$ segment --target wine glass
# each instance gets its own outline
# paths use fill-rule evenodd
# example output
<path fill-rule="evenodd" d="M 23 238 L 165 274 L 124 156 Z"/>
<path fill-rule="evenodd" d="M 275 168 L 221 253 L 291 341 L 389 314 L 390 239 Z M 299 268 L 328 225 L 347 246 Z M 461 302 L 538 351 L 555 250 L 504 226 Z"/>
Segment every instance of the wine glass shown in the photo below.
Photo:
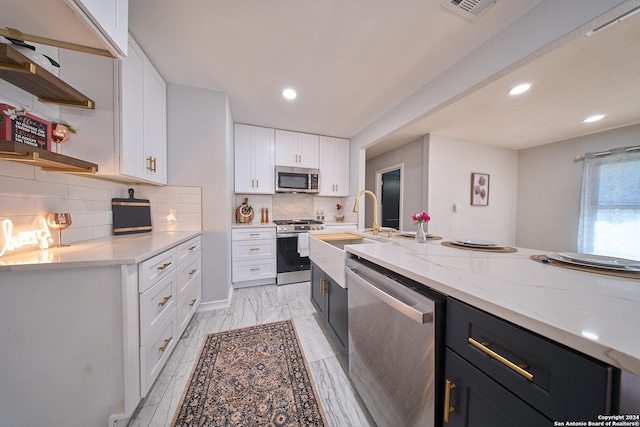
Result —
<path fill-rule="evenodd" d="M 71 245 L 66 244 L 62 244 L 61 237 L 61 231 L 69 227 L 72 222 L 70 213 L 51 213 L 47 215 L 47 225 L 51 228 L 57 229 L 59 234 L 59 239 L 57 247 L 66 247 Z"/>

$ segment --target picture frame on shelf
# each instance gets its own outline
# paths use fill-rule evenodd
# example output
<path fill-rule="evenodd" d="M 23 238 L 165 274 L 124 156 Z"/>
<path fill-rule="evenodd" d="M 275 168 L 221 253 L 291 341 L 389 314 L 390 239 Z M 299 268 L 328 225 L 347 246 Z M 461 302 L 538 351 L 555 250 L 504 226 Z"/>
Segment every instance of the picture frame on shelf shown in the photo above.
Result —
<path fill-rule="evenodd" d="M 471 206 L 489 206 L 490 174 L 485 173 L 471 173 Z"/>

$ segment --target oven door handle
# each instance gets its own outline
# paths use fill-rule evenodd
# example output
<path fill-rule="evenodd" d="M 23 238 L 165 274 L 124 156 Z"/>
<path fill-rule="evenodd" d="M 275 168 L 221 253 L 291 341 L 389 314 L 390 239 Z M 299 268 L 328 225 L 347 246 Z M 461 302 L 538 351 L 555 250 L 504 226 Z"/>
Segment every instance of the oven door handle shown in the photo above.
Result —
<path fill-rule="evenodd" d="M 421 324 L 429 323 L 433 321 L 433 307 L 427 306 L 412 295 L 413 292 L 405 288 L 401 284 L 395 283 L 391 283 L 387 286 L 394 296 L 374 284 L 368 281 L 351 268 L 344 267 L 348 278 L 353 280 L 371 294 L 404 315 Z M 355 269 L 364 269 L 370 280 L 375 279 L 382 286 L 385 281 L 393 282 L 381 274 L 374 271 L 366 267 L 359 265 Z"/>
<path fill-rule="evenodd" d="M 286 233 L 276 234 L 276 238 L 284 238 L 297 237 L 299 233 L 295 233 L 296 232 L 292 233 Z"/>

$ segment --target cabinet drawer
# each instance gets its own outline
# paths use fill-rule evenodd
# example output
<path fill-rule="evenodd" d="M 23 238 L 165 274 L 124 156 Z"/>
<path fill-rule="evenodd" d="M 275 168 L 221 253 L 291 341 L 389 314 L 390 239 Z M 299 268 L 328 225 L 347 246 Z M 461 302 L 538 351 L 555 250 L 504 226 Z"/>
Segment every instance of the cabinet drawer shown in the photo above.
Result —
<path fill-rule="evenodd" d="M 192 283 L 196 282 L 201 283 L 201 253 L 197 253 L 187 259 L 187 262 L 181 263 L 178 268 L 178 283 L 177 298 L 178 300 L 182 299 L 185 293 Z"/>
<path fill-rule="evenodd" d="M 139 292 L 144 292 L 155 283 L 172 272 L 176 268 L 177 262 L 176 248 L 172 248 L 139 264 Z"/>
<path fill-rule="evenodd" d="M 450 409 L 448 421 L 441 424 L 450 427 L 477 426 L 508 426 L 529 427 L 552 426 L 553 422 L 545 417 L 476 368 L 447 348 L 445 358 L 445 380 L 450 381 L 450 388 L 444 387 L 444 399 Z"/>
<path fill-rule="evenodd" d="M 145 344 L 165 320 L 173 311 L 178 301 L 177 294 L 177 276 L 175 268 L 172 273 L 165 277 L 153 286 L 140 295 L 140 343 Z"/>
<path fill-rule="evenodd" d="M 274 227 L 267 228 L 250 228 L 246 229 L 242 228 L 236 228 L 232 229 L 232 241 L 245 240 L 273 239 L 275 239 L 276 235 L 276 231 Z"/>
<path fill-rule="evenodd" d="M 152 337 L 147 345 L 141 346 L 140 351 L 141 387 L 141 393 L 144 397 L 148 391 L 160 372 L 167 359 L 175 346 L 177 339 L 175 332 L 175 311 L 171 314 Z"/>
<path fill-rule="evenodd" d="M 268 278 L 276 278 L 276 259 L 260 259 L 262 260 L 233 262 L 232 274 L 233 282 L 238 282 Z"/>
<path fill-rule="evenodd" d="M 482 311 L 450 298 L 447 303 L 446 345 L 454 351 L 549 418 L 557 420 L 574 419 L 597 419 L 597 415 L 608 414 L 617 409 L 611 398 L 611 386 L 619 381 L 619 371 L 605 364 Z"/>
<path fill-rule="evenodd" d="M 194 313 L 195 313 L 201 300 L 201 285 L 199 283 L 194 286 L 188 286 L 186 295 L 179 301 L 176 314 L 178 329 L 177 337 L 181 336 Z"/>
<path fill-rule="evenodd" d="M 177 248 L 177 253 L 178 263 L 182 263 L 190 256 L 200 251 L 201 249 L 201 236 L 197 236 L 181 244 Z"/>
<path fill-rule="evenodd" d="M 232 257 L 233 261 L 244 261 L 253 259 L 268 258 L 272 258 L 276 256 L 276 239 L 270 239 L 268 240 L 244 241 L 236 241 L 232 242 Z"/>

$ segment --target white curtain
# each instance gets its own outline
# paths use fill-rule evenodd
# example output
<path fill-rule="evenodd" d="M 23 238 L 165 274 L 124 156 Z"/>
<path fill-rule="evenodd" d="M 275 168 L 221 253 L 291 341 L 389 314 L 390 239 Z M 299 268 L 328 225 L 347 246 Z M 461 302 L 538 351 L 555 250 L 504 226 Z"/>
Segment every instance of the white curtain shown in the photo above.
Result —
<path fill-rule="evenodd" d="M 589 153 L 585 155 L 582 188 L 581 206 L 578 235 L 578 252 L 635 259 L 640 261 L 640 150 L 631 150 L 627 148 L 619 148 L 606 153 Z"/>

